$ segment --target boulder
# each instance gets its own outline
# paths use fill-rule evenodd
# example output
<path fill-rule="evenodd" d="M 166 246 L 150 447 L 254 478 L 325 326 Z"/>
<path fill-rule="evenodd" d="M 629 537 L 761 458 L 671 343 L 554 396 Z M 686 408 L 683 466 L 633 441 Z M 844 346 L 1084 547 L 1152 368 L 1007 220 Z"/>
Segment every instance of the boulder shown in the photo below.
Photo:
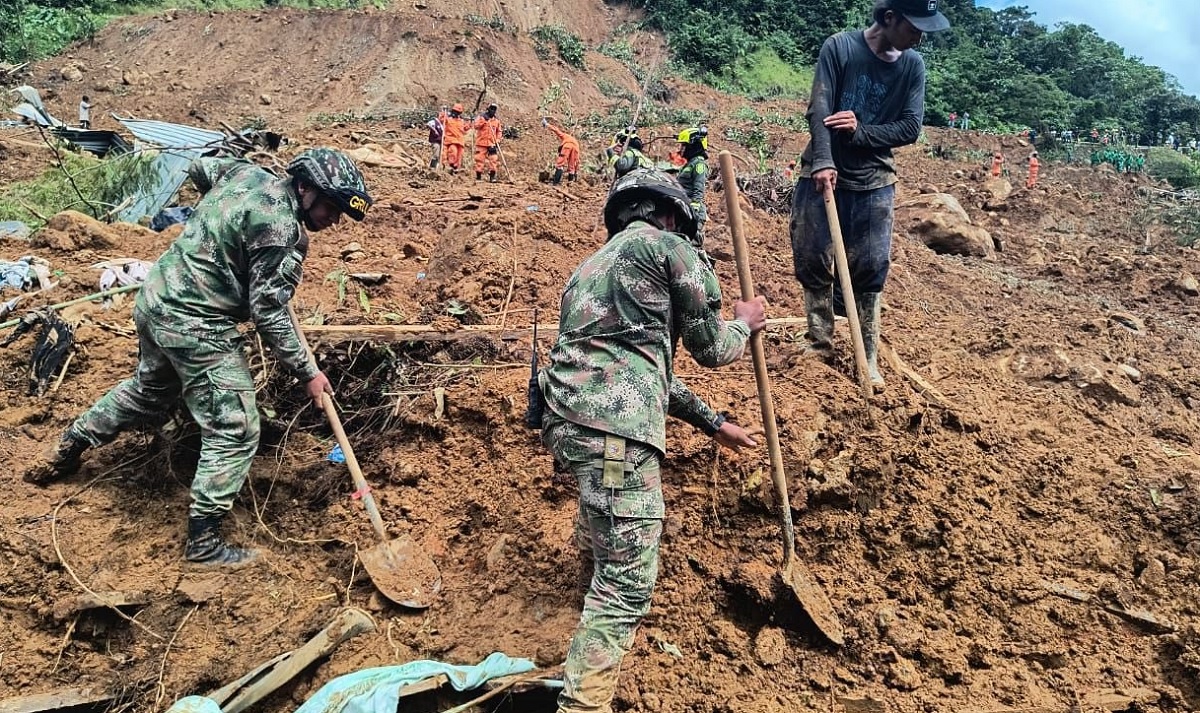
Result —
<path fill-rule="evenodd" d="M 918 236 L 926 246 L 938 253 L 990 258 L 995 252 L 995 244 L 989 232 L 981 227 L 974 225 L 958 200 L 949 194 L 937 193 L 919 195 L 901 204 L 897 211 L 898 223 Z"/>
<path fill-rule="evenodd" d="M 81 67 L 76 63 L 69 63 L 60 70 L 61 77 L 66 81 L 71 82 L 79 82 L 83 80 L 84 74 Z"/>
<path fill-rule="evenodd" d="M 987 180 L 983 183 L 983 187 L 992 197 L 993 201 L 1002 201 L 1009 197 L 1013 191 L 1012 184 L 1006 179 L 999 177 L 994 177 Z"/>
<path fill-rule="evenodd" d="M 1200 296 L 1200 283 L 1198 283 L 1196 277 L 1187 272 L 1183 272 L 1175 282 L 1176 288 L 1181 292 L 1189 296 Z"/>

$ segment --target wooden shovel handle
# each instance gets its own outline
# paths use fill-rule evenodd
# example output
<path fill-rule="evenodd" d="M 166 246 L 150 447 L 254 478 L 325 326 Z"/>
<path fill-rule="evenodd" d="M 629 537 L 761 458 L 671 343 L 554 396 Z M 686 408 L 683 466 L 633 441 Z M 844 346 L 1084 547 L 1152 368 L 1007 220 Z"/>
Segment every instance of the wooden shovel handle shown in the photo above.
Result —
<path fill-rule="evenodd" d="M 864 399 L 869 401 L 873 395 L 873 387 L 870 380 L 865 350 L 853 287 L 849 270 L 847 257 L 836 204 L 832 187 L 826 187 L 824 194 L 824 203 L 834 251 L 835 263 L 851 333 L 851 337 L 859 383 Z"/>
<path fill-rule="evenodd" d="M 388 542 L 387 534 L 380 514 L 368 484 L 362 472 L 352 447 L 345 432 L 335 406 L 330 395 L 326 393 L 322 398 L 323 410 L 336 439 L 344 455 L 356 489 L 356 494 L 362 501 L 372 525 L 381 542 Z M 299 339 L 308 353 L 310 361 L 316 362 L 298 318 L 293 308 L 289 302 L 287 309 Z"/>
<path fill-rule="evenodd" d="M 780 514 L 784 543 L 784 568 L 789 568 L 795 557 L 794 532 L 787 481 L 783 468 L 781 451 L 763 342 L 763 331 L 751 334 L 750 343 L 758 395 L 771 464 L 772 478 L 781 510 Z M 739 193 L 732 156 L 728 151 L 721 151 L 718 157 L 724 189 L 728 219 L 732 236 L 738 277 L 743 301 L 753 300 L 755 296 L 739 201 Z"/>

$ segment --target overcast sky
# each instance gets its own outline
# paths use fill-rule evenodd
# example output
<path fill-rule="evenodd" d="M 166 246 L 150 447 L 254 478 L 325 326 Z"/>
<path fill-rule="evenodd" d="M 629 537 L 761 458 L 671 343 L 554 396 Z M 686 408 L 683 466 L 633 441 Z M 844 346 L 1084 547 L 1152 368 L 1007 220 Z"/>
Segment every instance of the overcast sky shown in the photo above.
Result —
<path fill-rule="evenodd" d="M 1200 33 L 1200 17 L 1196 0 L 1143 0 L 1132 2 L 1125 0 L 977 0 L 977 4 L 995 9 L 1022 4 L 1035 13 L 1038 22 L 1052 28 L 1059 22 L 1070 22 L 1090 25 L 1103 37 L 1122 46 L 1127 54 L 1141 57 L 1147 64 L 1160 67 L 1177 78 L 1187 93 L 1200 95 L 1200 44 L 1195 40 Z"/>

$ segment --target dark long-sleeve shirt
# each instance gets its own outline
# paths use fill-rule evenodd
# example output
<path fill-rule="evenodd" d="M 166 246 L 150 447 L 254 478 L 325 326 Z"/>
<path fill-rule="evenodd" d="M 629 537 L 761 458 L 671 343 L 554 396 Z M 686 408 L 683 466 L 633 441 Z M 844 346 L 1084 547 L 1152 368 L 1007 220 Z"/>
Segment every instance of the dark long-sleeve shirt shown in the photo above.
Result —
<path fill-rule="evenodd" d="M 923 121 L 925 82 L 925 66 L 921 55 L 913 50 L 905 50 L 895 62 L 882 61 L 869 47 L 862 31 L 838 33 L 826 40 L 819 54 L 807 117 L 812 138 L 801 159 L 801 177 L 810 177 L 813 172 L 834 167 L 838 172 L 838 187 L 850 190 L 871 190 L 893 184 L 897 180 L 892 149 L 915 142 L 919 136 Z M 858 120 L 858 129 L 853 133 L 825 128 L 823 122 L 827 117 L 841 111 L 854 111 Z"/>

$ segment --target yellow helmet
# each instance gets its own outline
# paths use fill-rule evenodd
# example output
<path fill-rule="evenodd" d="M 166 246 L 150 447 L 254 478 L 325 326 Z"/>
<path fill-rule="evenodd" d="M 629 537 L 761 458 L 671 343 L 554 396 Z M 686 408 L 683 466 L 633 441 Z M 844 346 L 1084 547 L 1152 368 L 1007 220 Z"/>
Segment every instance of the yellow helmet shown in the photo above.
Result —
<path fill-rule="evenodd" d="M 682 144 L 699 143 L 704 150 L 708 150 L 707 136 L 708 132 L 706 127 L 694 127 L 685 129 L 678 134 L 677 141 Z"/>

